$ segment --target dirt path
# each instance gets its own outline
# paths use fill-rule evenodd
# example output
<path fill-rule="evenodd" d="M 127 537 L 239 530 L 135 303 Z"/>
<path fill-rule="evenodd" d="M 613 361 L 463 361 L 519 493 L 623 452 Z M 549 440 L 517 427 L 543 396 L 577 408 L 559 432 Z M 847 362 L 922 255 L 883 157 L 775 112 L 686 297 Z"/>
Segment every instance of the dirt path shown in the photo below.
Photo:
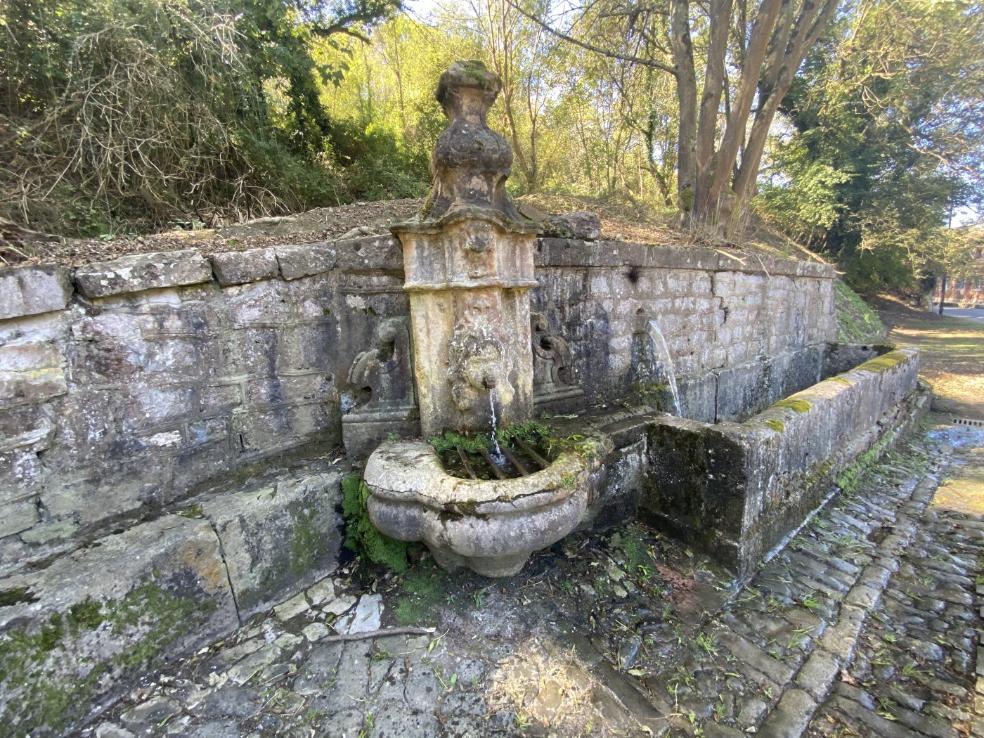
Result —
<path fill-rule="evenodd" d="M 935 394 L 934 409 L 959 417 L 964 417 L 984 420 L 984 324 L 976 320 L 943 316 L 925 311 L 914 310 L 897 301 L 882 298 L 875 305 L 889 330 L 889 339 L 897 344 L 919 347 L 922 352 L 922 375 L 932 386 Z"/>

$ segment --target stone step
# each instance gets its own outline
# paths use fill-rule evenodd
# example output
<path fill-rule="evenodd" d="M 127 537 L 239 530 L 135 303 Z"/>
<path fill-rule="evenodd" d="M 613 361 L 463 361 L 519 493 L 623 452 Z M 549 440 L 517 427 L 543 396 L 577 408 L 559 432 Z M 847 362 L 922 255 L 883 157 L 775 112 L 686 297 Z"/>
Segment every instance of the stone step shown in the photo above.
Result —
<path fill-rule="evenodd" d="M 53 560 L 43 569 L 22 572 L 0 580 L 0 722 L 16 736 L 65 732 L 86 718 L 97 704 L 103 709 L 140 677 L 237 629 L 245 620 L 335 570 L 341 543 L 340 488 L 343 471 L 322 462 L 307 470 L 283 470 L 250 483 L 235 482 L 187 502 L 183 508 L 108 536 Z"/>

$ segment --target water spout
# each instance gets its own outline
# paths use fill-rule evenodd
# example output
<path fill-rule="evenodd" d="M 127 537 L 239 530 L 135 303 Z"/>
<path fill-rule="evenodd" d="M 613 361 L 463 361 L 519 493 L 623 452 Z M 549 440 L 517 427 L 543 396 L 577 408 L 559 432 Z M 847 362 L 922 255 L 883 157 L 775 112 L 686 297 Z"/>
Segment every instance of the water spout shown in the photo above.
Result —
<path fill-rule="evenodd" d="M 507 460 L 500 447 L 497 437 L 497 420 L 494 401 L 494 395 L 490 388 L 489 395 L 489 402 L 491 413 L 491 434 L 493 449 L 490 455 L 495 464 L 501 468 L 505 466 Z"/>
<path fill-rule="evenodd" d="M 649 320 L 648 325 L 650 338 L 661 346 L 666 360 L 667 374 L 674 406 L 676 416 L 682 416 L 680 399 L 673 361 L 666 341 L 664 336 L 655 320 Z"/>

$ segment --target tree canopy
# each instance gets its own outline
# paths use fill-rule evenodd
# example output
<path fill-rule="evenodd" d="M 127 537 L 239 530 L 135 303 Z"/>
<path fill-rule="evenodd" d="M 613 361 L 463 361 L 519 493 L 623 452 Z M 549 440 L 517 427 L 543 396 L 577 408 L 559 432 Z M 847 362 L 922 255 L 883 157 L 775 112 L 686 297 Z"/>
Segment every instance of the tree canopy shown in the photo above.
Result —
<path fill-rule="evenodd" d="M 252 217 L 359 200 L 421 195 L 427 190 L 429 153 L 445 122 L 432 94 L 438 76 L 454 59 L 480 58 L 504 80 L 491 123 L 508 137 L 516 155 L 510 187 L 519 192 L 550 192 L 628 202 L 664 213 L 700 238 L 739 240 L 748 218 L 760 218 L 844 264 L 851 279 L 861 286 L 907 289 L 966 263 L 967 241 L 947 225 L 981 208 L 984 65 L 984 8 L 968 0 L 590 0 L 439 0 L 424 14 L 400 0 L 3 0 L 0 14 L 0 219 L 64 234 L 97 234 Z"/>

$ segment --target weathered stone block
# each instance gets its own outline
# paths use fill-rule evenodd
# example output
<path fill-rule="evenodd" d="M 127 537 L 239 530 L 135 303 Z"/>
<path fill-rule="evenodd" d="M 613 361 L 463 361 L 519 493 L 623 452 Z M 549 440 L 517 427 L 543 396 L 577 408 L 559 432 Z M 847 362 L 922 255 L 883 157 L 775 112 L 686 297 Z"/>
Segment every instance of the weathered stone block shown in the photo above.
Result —
<path fill-rule="evenodd" d="M 215 527 L 221 541 L 229 576 L 241 616 L 245 618 L 282 600 L 290 594 L 333 571 L 336 566 L 341 540 L 341 519 L 336 509 L 341 499 L 340 487 L 341 473 L 333 472 L 285 480 L 261 489 L 233 494 L 223 494 L 201 504 L 203 512 Z"/>
<path fill-rule="evenodd" d="M 334 268 L 337 262 L 337 255 L 334 246 L 327 242 L 309 244 L 281 246 L 276 248 L 276 253 L 282 275 L 285 280 L 292 280 L 328 271 Z"/>
<path fill-rule="evenodd" d="M 251 380 L 245 384 L 246 404 L 254 406 L 316 402 L 326 403 L 339 400 L 332 375 L 321 373 L 306 374 L 308 375 L 282 377 L 272 376 Z"/>
<path fill-rule="evenodd" d="M 64 361 L 59 347 L 53 343 L 43 342 L 33 342 L 31 343 L 14 343 L 0 346 L 0 372 L 21 372 L 60 366 Z"/>
<path fill-rule="evenodd" d="M 238 439 L 241 452 L 249 454 L 261 454 L 284 449 L 303 442 L 316 435 L 327 445 L 340 442 L 340 418 L 337 407 L 319 403 L 310 403 L 297 405 L 279 405 L 247 412 L 242 410 L 232 414 L 232 434 Z"/>
<path fill-rule="evenodd" d="M 591 241 L 598 240 L 601 236 L 601 222 L 598 214 L 588 211 L 578 211 L 551 216 L 542 226 L 543 231 L 546 235 L 561 238 L 586 240 Z"/>
<path fill-rule="evenodd" d="M 217 280 L 221 286 L 238 285 L 273 278 L 279 276 L 279 267 L 274 249 L 270 248 L 261 248 L 242 251 L 235 251 L 212 254 L 211 258 L 213 270 Z"/>
<path fill-rule="evenodd" d="M 288 303 L 287 295 L 288 287 L 283 281 L 278 280 L 248 284 L 227 289 L 225 305 L 229 322 L 237 328 L 257 326 L 281 327 L 289 320 L 292 306 Z"/>
<path fill-rule="evenodd" d="M 100 465 L 97 461 L 81 468 L 91 476 L 79 476 L 79 467 L 69 467 L 64 474 L 49 482 L 41 494 L 42 501 L 54 520 L 77 519 L 80 524 L 97 524 L 116 515 L 138 511 L 148 514 L 164 505 L 171 482 L 171 464 L 169 460 L 156 458 L 148 451 Z"/>
<path fill-rule="evenodd" d="M 278 368 L 289 372 L 326 372 L 335 369 L 337 360 L 338 326 L 333 320 L 290 327 L 279 331 Z"/>
<path fill-rule="evenodd" d="M 0 409 L 0 452 L 20 448 L 40 451 L 48 448 L 55 431 L 54 413 L 49 407 L 42 405 L 22 405 Z M 0 500 L 4 496 L 0 492 Z"/>
<path fill-rule="evenodd" d="M 39 519 L 36 505 L 34 499 L 24 499 L 0 505 L 0 538 L 18 533 L 32 527 Z"/>
<path fill-rule="evenodd" d="M 98 298 L 162 288 L 203 283 L 212 281 L 212 270 L 208 261 L 197 251 L 189 249 L 179 251 L 129 255 L 114 260 L 94 263 L 77 269 L 75 273 L 76 284 L 83 295 L 90 298 Z"/>
<path fill-rule="evenodd" d="M 138 676 L 235 628 L 239 622 L 215 532 L 207 522 L 169 516 L 102 539 L 99 545 L 57 559 L 46 569 L 0 581 L 3 598 L 0 616 L 0 721 L 12 735 L 63 733 L 79 723 L 98 700 L 130 688 Z"/>
<path fill-rule="evenodd" d="M 38 403 L 67 393 L 67 387 L 64 372 L 60 367 L 53 367 L 20 372 L 0 372 L 0 404 L 10 406 L 25 403 Z"/>
<path fill-rule="evenodd" d="M 384 235 L 336 241 L 334 245 L 337 255 L 336 267 L 341 270 L 348 271 L 390 271 L 403 275 L 403 258 L 402 249 L 398 240 L 394 236 Z"/>
<path fill-rule="evenodd" d="M 0 271 L 0 320 L 8 319 L 65 309 L 72 294 L 72 289 L 67 270 L 57 267 L 26 267 Z"/>

